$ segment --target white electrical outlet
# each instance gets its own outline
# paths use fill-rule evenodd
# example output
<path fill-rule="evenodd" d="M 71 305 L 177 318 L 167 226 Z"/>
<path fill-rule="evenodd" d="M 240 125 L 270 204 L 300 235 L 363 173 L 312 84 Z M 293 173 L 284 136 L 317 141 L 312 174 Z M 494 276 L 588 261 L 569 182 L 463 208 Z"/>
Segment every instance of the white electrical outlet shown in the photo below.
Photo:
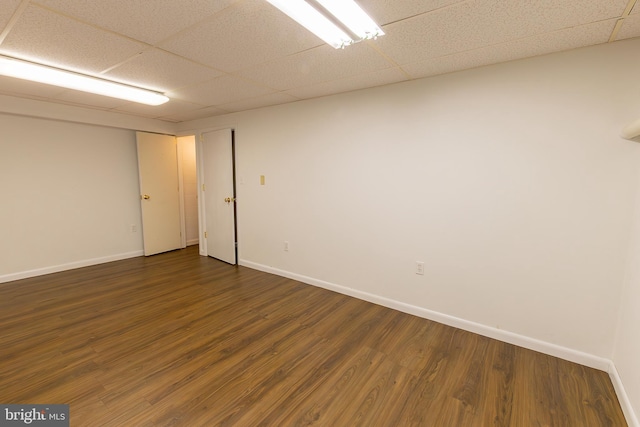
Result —
<path fill-rule="evenodd" d="M 133 233 L 137 232 L 137 226 L 133 224 L 131 225 L 130 226 L 130 231 Z"/>
<path fill-rule="evenodd" d="M 288 241 L 284 241 L 284 251 L 289 251 L 289 243 Z"/>
<path fill-rule="evenodd" d="M 418 261 L 416 261 L 416 267 L 415 274 L 420 275 L 424 275 L 424 262 Z"/>

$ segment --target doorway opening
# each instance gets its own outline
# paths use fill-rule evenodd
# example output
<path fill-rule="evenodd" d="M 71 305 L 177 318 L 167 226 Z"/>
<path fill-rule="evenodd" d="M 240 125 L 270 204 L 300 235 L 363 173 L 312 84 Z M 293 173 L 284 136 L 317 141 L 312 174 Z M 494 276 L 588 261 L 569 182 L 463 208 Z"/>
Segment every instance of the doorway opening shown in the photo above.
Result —
<path fill-rule="evenodd" d="M 137 138 L 145 255 L 198 245 L 200 255 L 210 256 L 236 266 L 238 257 L 236 196 L 235 133 L 233 129 L 222 129 L 195 135 L 175 136 L 137 132 Z M 169 233 L 168 243 L 156 244 L 158 239 Z M 173 214 L 167 219 L 167 212 Z"/>
<path fill-rule="evenodd" d="M 182 237 L 182 248 L 199 244 L 198 180 L 197 174 L 196 135 L 177 136 L 178 165 L 179 175 L 179 187 L 182 195 L 181 199 Z"/>

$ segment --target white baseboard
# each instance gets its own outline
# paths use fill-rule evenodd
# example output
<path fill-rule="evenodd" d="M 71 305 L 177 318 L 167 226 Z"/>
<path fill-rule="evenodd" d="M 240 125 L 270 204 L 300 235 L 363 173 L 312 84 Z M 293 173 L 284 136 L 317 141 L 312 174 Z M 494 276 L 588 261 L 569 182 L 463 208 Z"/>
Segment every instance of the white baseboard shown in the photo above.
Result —
<path fill-rule="evenodd" d="M 0 283 L 3 283 L 53 273 L 89 266 L 136 257 L 144 255 L 144 251 L 140 250 L 131 252 L 84 260 L 74 262 L 65 264 L 42 268 L 4 275 L 0 276 Z"/>
<path fill-rule="evenodd" d="M 245 260 L 239 260 L 240 265 L 281 276 L 330 290 L 390 308 L 447 325 L 536 351 L 607 372 L 612 362 L 607 359 L 572 349 L 485 325 L 391 299 L 362 291 L 327 282 Z"/>
<path fill-rule="evenodd" d="M 640 427 L 640 424 L 626 392 L 621 379 L 614 363 L 611 361 L 608 371 L 622 409 L 629 427 Z"/>
<path fill-rule="evenodd" d="M 442 313 L 350 288 L 245 260 L 240 260 L 239 265 L 281 276 L 326 289 L 410 314 L 508 343 L 556 357 L 606 372 L 609 374 L 629 427 L 640 427 L 638 420 L 614 364 L 611 360 L 536 339 L 452 316 Z"/>
<path fill-rule="evenodd" d="M 394 300 L 366 292 L 320 280 L 245 260 L 239 260 L 239 265 L 288 278 L 343 294 L 450 326 L 553 356 L 590 367 L 608 372 L 625 416 L 630 427 L 640 427 L 638 420 L 614 364 L 611 360 L 507 331 L 498 329 L 424 308 Z M 0 276 L 1 283 L 99 264 L 136 257 L 145 255 L 143 250 L 90 259 L 54 266 L 26 271 Z"/>
<path fill-rule="evenodd" d="M 187 246 L 191 246 L 194 245 L 199 244 L 199 239 L 195 238 L 197 239 L 187 240 L 186 244 Z"/>

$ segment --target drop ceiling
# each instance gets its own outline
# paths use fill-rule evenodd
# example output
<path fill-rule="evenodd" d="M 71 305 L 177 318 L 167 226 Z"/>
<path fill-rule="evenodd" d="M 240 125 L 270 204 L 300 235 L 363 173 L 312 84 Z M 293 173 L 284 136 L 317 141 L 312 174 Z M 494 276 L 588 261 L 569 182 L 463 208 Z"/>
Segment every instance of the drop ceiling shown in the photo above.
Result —
<path fill-rule="evenodd" d="M 111 111 L 174 122 L 179 122 L 432 76 L 492 64 L 640 36 L 640 0 L 356 0 L 383 28 L 386 36 L 338 50 L 328 46 L 264 0 L 2 0 L 0 15 L 0 53 L 96 75 L 164 92 L 172 99 L 166 104 L 154 107 L 4 77 L 0 77 L 0 94 Z"/>

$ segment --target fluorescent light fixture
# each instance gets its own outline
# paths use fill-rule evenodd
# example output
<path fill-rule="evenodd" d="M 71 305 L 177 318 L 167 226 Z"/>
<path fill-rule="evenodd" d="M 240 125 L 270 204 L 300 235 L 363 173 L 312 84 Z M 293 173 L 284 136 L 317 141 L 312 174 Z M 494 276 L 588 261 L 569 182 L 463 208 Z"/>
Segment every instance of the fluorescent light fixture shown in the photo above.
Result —
<path fill-rule="evenodd" d="M 0 55 L 0 75 L 22 79 L 106 96 L 149 105 L 160 105 L 167 102 L 169 98 L 160 93 L 99 78 L 51 67 Z"/>
<path fill-rule="evenodd" d="M 339 48 L 352 43 L 352 38 L 339 28 L 316 9 L 303 0 L 266 0 L 279 9 L 330 45 L 335 48 Z"/>
<path fill-rule="evenodd" d="M 375 38 L 384 34 L 377 24 L 352 0 L 266 0 L 270 3 L 295 20 L 334 48 L 341 48 L 362 40 Z"/>
<path fill-rule="evenodd" d="M 375 38 L 385 34 L 380 27 L 368 16 L 366 12 L 362 9 L 352 0 L 315 0 L 320 4 L 329 12 L 345 25 L 351 31 L 362 40 Z"/>

